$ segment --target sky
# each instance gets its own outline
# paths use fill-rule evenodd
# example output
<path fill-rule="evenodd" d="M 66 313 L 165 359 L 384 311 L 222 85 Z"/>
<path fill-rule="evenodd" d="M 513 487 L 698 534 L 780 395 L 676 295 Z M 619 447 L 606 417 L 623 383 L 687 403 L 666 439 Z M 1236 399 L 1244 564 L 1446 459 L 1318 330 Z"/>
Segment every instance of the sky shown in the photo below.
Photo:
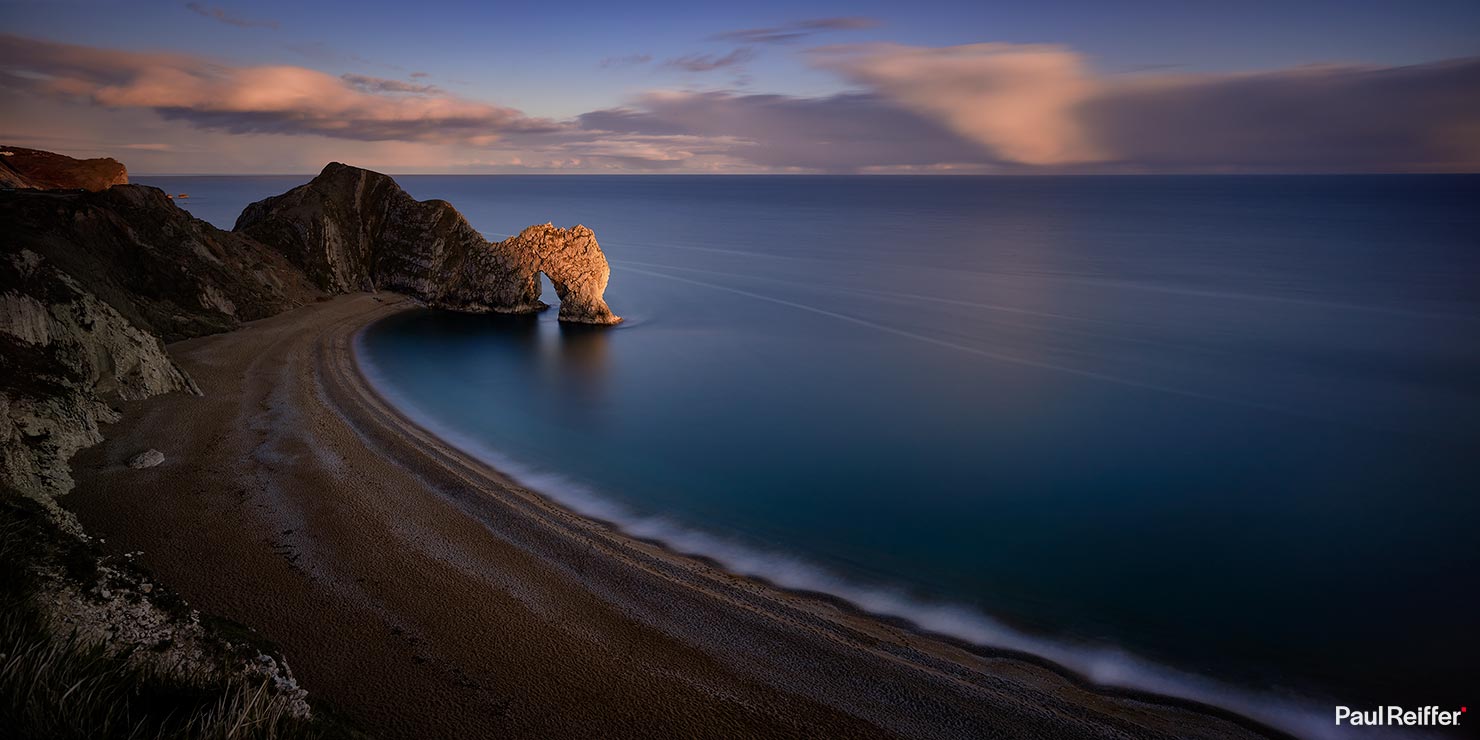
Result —
<path fill-rule="evenodd" d="M 1101 1 L 990 2 L 986 0 L 671 2 L 338 2 L 90 0 L 0 0 L 0 144 L 120 159 L 136 174 L 309 173 L 331 160 L 400 173 L 694 173 L 997 174 L 1257 172 L 1480 172 L 1480 2 L 1358 0 L 1297 2 Z"/>

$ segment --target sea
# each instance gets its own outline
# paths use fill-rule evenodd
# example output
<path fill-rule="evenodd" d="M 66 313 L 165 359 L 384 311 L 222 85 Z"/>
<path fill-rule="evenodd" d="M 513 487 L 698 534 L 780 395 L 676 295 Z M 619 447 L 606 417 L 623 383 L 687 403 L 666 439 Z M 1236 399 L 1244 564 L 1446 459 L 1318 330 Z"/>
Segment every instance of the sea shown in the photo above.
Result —
<path fill-rule="evenodd" d="M 414 197 L 447 199 L 493 241 L 542 222 L 592 227 L 613 269 L 606 299 L 625 322 L 611 329 L 559 325 L 553 309 L 537 316 L 466 315 L 418 309 L 375 323 L 359 338 L 359 358 L 381 392 L 430 430 L 582 513 L 787 588 L 826 592 L 960 641 L 1041 655 L 1104 685 L 1159 691 L 1227 707 L 1305 736 L 1331 735 L 1334 705 L 1459 706 L 1480 696 L 1480 535 L 1480 176 L 1228 176 L 1046 177 L 644 176 L 397 176 Z M 191 195 L 179 205 L 225 229 L 247 203 L 308 181 L 302 177 L 138 177 L 137 182 Z"/>

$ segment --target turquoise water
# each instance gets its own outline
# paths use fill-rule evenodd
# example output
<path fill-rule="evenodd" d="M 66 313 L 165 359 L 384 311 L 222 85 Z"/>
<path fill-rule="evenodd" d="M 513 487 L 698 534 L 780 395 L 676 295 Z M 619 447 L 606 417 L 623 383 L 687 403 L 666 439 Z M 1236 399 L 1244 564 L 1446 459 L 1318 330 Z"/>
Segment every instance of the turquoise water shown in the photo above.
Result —
<path fill-rule="evenodd" d="M 448 199 L 493 239 L 542 221 L 593 227 L 614 268 L 607 301 L 629 321 L 612 331 L 561 327 L 554 319 L 411 312 L 374 325 L 362 338 L 361 355 L 385 392 L 428 426 L 577 508 L 788 586 L 827 590 L 965 639 L 1038 651 L 1103 681 L 1207 698 L 1295 728 L 1303 706 L 1328 725 L 1331 703 L 1473 704 L 1480 612 L 1472 583 L 1480 552 L 1474 533 L 1480 485 L 1480 177 L 1453 176 L 1027 178 L 457 177 L 398 177 L 416 197 Z M 193 197 L 185 207 L 228 228 L 243 204 L 302 182 L 305 178 L 140 179 Z"/>

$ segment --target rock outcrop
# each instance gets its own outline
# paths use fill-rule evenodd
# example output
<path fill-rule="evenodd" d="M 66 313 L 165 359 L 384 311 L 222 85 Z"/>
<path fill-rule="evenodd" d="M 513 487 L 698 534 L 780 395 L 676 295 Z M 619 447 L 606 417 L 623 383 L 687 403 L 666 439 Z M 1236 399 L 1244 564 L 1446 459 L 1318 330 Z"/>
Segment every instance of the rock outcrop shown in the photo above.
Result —
<path fill-rule="evenodd" d="M 67 462 L 75 451 L 102 441 L 99 424 L 116 421 L 120 416 L 111 404 L 120 400 L 134 400 L 174 391 L 198 392 L 190 379 L 169 358 L 160 340 L 137 326 L 34 251 L 21 249 L 0 254 L 0 486 L 28 494 L 44 504 L 71 488 L 72 482 Z"/>
<path fill-rule="evenodd" d="M 531 227 L 516 237 L 497 243 L 487 242 L 447 201 L 416 201 L 387 175 L 332 162 L 310 183 L 248 206 L 236 222 L 235 231 L 280 250 L 322 289 L 333 293 L 386 289 L 407 293 L 430 306 L 462 311 L 520 313 L 542 310 L 540 272 L 549 276 L 561 299 L 560 320 L 591 324 L 613 324 L 619 321 L 602 298 L 610 270 L 592 232 L 582 226 L 562 230 L 549 225 Z"/>
<path fill-rule="evenodd" d="M 151 448 L 131 457 L 126 463 L 129 468 L 136 469 L 143 469 L 156 466 L 164 462 L 165 457 L 161 451 Z"/>
<path fill-rule="evenodd" d="M 20 190 L 0 193 L 0 224 L 4 224 L 5 253 L 24 249 L 36 253 L 77 282 L 83 290 L 105 302 L 139 328 L 156 334 L 167 342 L 231 329 L 246 321 L 262 318 L 313 300 L 322 293 L 277 251 L 243 236 L 221 230 L 188 214 L 156 188 L 125 184 L 94 193 Z"/>
<path fill-rule="evenodd" d="M 0 602 L 33 610 L 55 629 L 116 655 L 139 656 L 145 670 L 271 683 L 274 703 L 293 717 L 308 718 L 310 709 L 284 661 L 204 626 L 194 612 L 183 616 L 160 606 L 179 600 L 129 568 L 102 568 L 105 556 L 92 546 L 77 521 L 54 500 L 73 486 L 68 461 L 77 450 L 101 442 L 100 425 L 118 420 L 120 403 L 170 392 L 201 393 L 189 376 L 170 359 L 164 343 L 227 330 L 336 293 L 382 288 L 405 292 L 434 307 L 471 311 L 524 312 L 542 310 L 540 273 L 549 275 L 561 299 L 561 320 L 597 324 L 618 322 L 602 298 L 610 270 L 590 229 L 535 226 L 508 240 L 490 244 L 445 201 L 417 202 L 385 175 L 333 163 L 309 184 L 248 207 L 231 233 L 194 218 L 155 188 L 127 184 L 125 168 L 114 160 L 77 160 L 45 152 L 0 147 L 0 495 L 3 536 L 41 545 L 25 568 L 40 578 Z M 159 450 L 147 449 L 125 463 L 140 468 L 167 463 Z M 95 570 L 87 579 L 76 575 L 81 564 Z"/>
<path fill-rule="evenodd" d="M 38 634 L 6 634 L 28 650 L 48 639 L 66 642 L 92 660 L 126 663 L 133 671 L 213 696 L 228 697 L 237 684 L 267 687 L 252 698 L 305 724 L 311 709 L 282 657 L 269 654 L 239 628 L 221 628 L 182 608 L 180 598 L 97 548 L 56 498 L 73 487 L 69 460 L 77 450 L 103 441 L 100 426 L 119 420 L 121 402 L 172 392 L 200 393 L 191 378 L 170 359 L 161 337 L 177 339 L 230 329 L 246 320 L 268 316 L 322 294 L 277 251 L 194 219 L 156 189 L 122 184 L 93 193 L 76 190 L 123 180 L 121 165 L 116 178 L 23 180 L 10 168 L 0 171 L 0 183 L 60 189 L 0 189 L 0 532 L 8 573 L 0 599 L 6 629 L 39 623 Z M 164 462 L 162 453 L 150 449 L 128 464 L 146 467 Z M 48 660 L 68 660 L 66 646 Z"/>
<path fill-rule="evenodd" d="M 0 483 L 45 502 L 72 487 L 67 460 L 77 450 L 101 441 L 99 425 L 119 418 L 112 404 L 175 391 L 196 392 L 193 383 L 169 358 L 162 342 L 228 330 L 247 320 L 266 317 L 322 295 L 285 257 L 261 244 L 196 220 L 154 188 L 123 184 L 100 192 L 0 191 L 0 395 Z"/>
<path fill-rule="evenodd" d="M 521 279 L 528 274 L 538 284 L 537 273 L 544 273 L 551 281 L 560 300 L 559 319 L 568 322 L 600 325 L 616 323 L 621 320 L 611 312 L 603 298 L 610 274 L 610 268 L 591 230 L 580 224 L 567 230 L 548 224 L 529 227 L 514 237 L 491 245 L 493 252 L 519 256 Z"/>
<path fill-rule="evenodd" d="M 128 182 L 126 167 L 112 158 L 97 158 L 81 160 L 50 152 L 16 147 L 0 146 L 0 187 L 19 188 L 99 191 Z"/>

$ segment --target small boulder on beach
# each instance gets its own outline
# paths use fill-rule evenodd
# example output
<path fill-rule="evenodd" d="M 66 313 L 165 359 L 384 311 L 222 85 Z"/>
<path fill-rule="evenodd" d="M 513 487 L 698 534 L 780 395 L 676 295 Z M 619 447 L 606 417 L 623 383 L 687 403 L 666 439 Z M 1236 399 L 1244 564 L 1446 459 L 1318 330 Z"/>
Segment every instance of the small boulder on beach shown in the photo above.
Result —
<path fill-rule="evenodd" d="M 155 466 L 163 462 L 165 458 L 164 454 L 156 449 L 151 448 L 134 456 L 127 461 L 127 466 L 134 469 L 141 469 Z"/>

